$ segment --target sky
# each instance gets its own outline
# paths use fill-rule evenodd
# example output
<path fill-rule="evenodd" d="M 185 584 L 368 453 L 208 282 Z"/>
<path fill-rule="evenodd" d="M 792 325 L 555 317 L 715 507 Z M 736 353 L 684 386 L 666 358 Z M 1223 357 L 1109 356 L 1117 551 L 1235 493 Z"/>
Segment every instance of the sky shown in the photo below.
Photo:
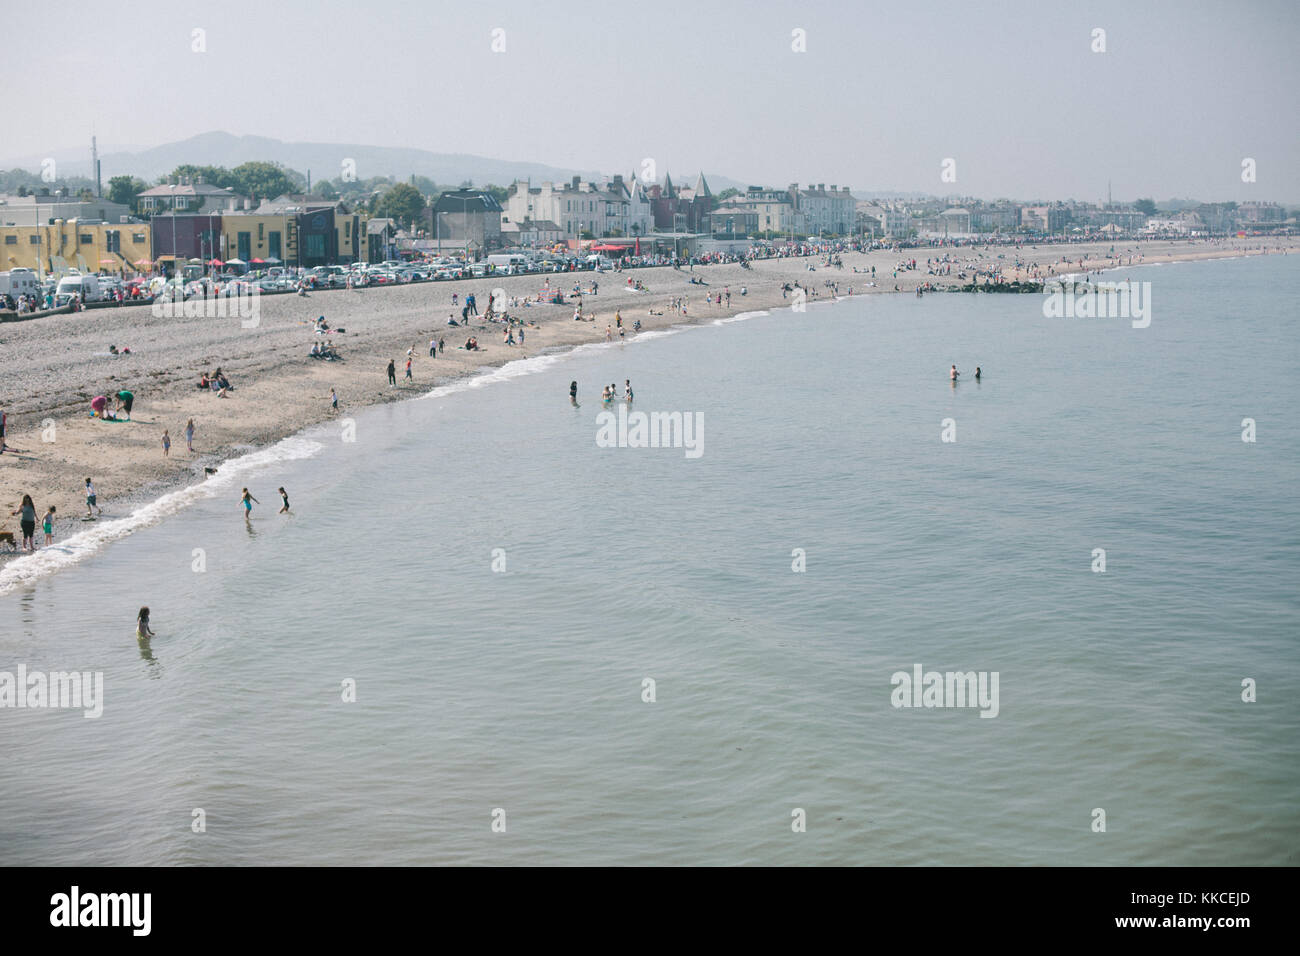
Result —
<path fill-rule="evenodd" d="M 1117 201 L 1141 197 L 1300 202 L 1300 56 L 1300 1 L 1125 0 L 1121 2 L 982 0 L 787 2 L 768 0 L 446 3 L 441 0 L 204 2 L 141 0 L 116 5 L 73 0 L 55 5 L 0 0 L 9 56 L 1 88 L 8 115 L 0 134 L 0 161 L 81 148 L 97 133 L 101 153 L 172 142 L 213 130 L 302 141 L 412 147 L 623 173 L 653 159 L 657 173 L 706 170 L 752 184 L 826 183 L 875 190 L 1017 198 L 1104 199 L 1109 184 Z M 1254 159 L 1255 182 L 1242 182 L 1242 163 Z M 21 54 L 14 38 L 31 37 Z"/>

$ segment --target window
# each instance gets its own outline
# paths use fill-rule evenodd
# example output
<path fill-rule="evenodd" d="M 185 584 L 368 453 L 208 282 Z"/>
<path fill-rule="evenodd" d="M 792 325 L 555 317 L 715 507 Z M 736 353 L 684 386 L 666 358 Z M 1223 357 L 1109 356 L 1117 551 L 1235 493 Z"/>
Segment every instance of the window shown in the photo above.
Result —
<path fill-rule="evenodd" d="M 142 244 L 146 242 L 146 237 L 144 233 L 138 232 L 132 234 L 132 244 Z"/>
<path fill-rule="evenodd" d="M 258 241 L 259 245 L 263 242 L 265 237 L 264 232 L 264 223 L 259 223 L 257 232 L 258 234 Z"/>
<path fill-rule="evenodd" d="M 351 221 L 345 221 L 345 230 L 344 234 L 346 240 L 351 238 Z"/>
<path fill-rule="evenodd" d="M 41 244 L 41 238 L 39 234 L 36 234 L 29 236 L 29 243 L 33 245 L 37 245 Z"/>
<path fill-rule="evenodd" d="M 92 234 L 79 234 L 79 240 L 81 244 L 93 244 L 94 238 Z"/>
<path fill-rule="evenodd" d="M 17 244 L 17 235 L 5 235 L 5 245 L 13 245 Z"/>

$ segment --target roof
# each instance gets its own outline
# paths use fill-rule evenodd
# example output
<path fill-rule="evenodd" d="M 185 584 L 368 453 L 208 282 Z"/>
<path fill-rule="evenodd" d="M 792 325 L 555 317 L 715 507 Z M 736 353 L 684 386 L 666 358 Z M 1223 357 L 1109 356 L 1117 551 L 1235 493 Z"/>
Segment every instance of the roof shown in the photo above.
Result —
<path fill-rule="evenodd" d="M 387 218 L 372 218 L 366 221 L 366 229 L 367 235 L 372 235 L 381 234 L 389 230 L 396 231 L 396 224 L 395 220 Z"/>
<path fill-rule="evenodd" d="M 503 212 L 501 205 L 491 193 L 485 191 L 464 189 L 444 191 L 437 199 L 434 208 L 438 214 L 469 212 L 482 213 Z"/>
<path fill-rule="evenodd" d="M 169 197 L 173 195 L 184 196 L 202 196 L 243 197 L 230 189 L 201 183 L 199 184 L 165 184 L 151 188 L 140 193 L 140 197 Z"/>

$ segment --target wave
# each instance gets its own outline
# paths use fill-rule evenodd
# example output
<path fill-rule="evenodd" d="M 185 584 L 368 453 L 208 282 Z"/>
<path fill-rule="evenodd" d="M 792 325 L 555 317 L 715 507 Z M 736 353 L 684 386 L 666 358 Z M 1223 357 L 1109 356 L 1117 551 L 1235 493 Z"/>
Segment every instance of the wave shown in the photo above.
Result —
<path fill-rule="evenodd" d="M 151 526 L 199 501 L 213 497 L 227 490 L 251 472 L 275 463 L 312 457 L 324 447 L 321 443 L 299 436 L 290 436 L 269 447 L 223 462 L 217 472 L 204 481 L 164 495 L 139 507 L 128 516 L 120 519 L 100 519 L 81 531 L 56 544 L 10 561 L 0 571 L 0 597 L 21 586 L 32 584 L 43 576 L 78 563 L 92 556 L 109 544 L 143 528 Z"/>

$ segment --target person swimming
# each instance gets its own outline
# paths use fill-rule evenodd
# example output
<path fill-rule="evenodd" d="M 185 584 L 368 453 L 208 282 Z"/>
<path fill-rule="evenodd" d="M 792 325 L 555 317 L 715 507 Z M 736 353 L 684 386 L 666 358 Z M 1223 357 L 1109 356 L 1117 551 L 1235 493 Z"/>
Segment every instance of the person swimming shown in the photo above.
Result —
<path fill-rule="evenodd" d="M 978 382 L 981 378 L 981 369 L 978 365 L 974 374 L 974 379 Z"/>
<path fill-rule="evenodd" d="M 950 380 L 954 382 L 958 379 L 960 373 L 956 368 L 955 364 L 951 366 L 950 373 Z"/>

